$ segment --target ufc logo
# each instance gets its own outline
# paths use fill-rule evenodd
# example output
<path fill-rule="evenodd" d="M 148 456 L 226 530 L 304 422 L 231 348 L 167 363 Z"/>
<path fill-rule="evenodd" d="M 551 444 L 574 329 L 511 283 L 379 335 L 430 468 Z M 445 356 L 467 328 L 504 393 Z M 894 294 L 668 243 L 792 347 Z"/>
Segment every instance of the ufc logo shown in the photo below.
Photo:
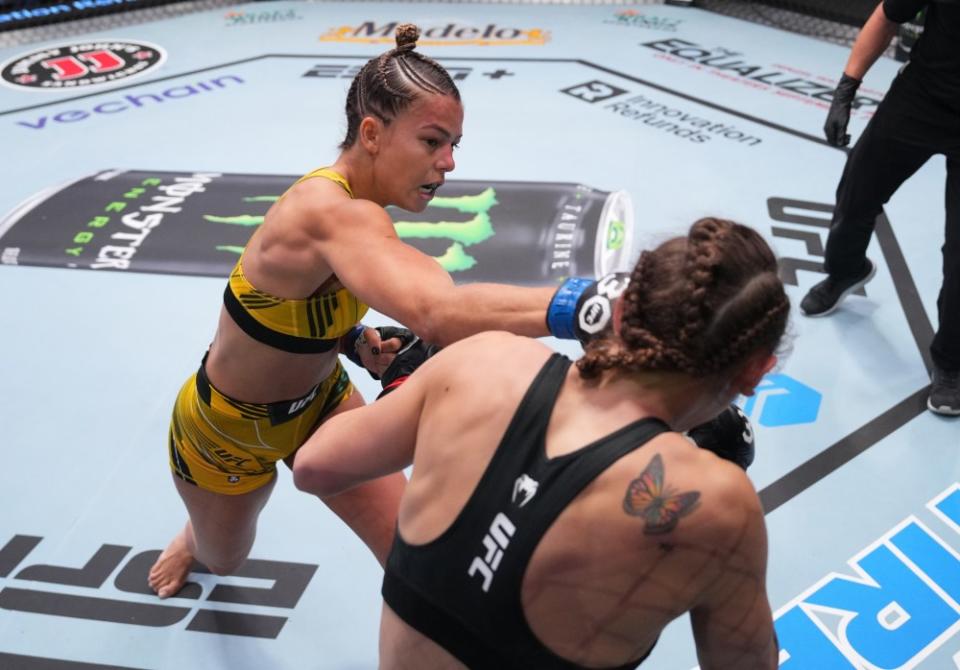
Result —
<path fill-rule="evenodd" d="M 825 275 L 824 262 L 825 252 L 824 239 L 830 227 L 834 208 L 832 204 L 796 200 L 778 197 L 772 197 L 767 200 L 768 212 L 772 220 L 780 223 L 797 224 L 808 228 L 773 226 L 771 230 L 774 237 L 794 240 L 803 244 L 806 251 L 806 257 L 802 258 L 782 256 L 778 260 L 779 275 L 784 285 L 799 286 L 798 271 L 805 271 Z M 866 296 L 865 288 L 861 287 L 853 293 L 859 296 Z"/>
<path fill-rule="evenodd" d="M 294 414 L 303 408 L 317 397 L 317 389 L 314 389 L 309 395 L 292 403 L 287 414 L 291 415 Z"/>
<path fill-rule="evenodd" d="M 484 557 L 477 556 L 473 559 L 467 574 L 472 577 L 478 573 L 483 577 L 482 590 L 487 593 L 511 536 L 515 533 L 515 526 L 506 515 L 501 512 L 494 519 L 487 534 L 483 537 L 483 544 L 486 550 Z"/>
<path fill-rule="evenodd" d="M 623 294 L 629 284 L 629 273 L 610 273 L 597 282 L 597 293 L 586 300 L 578 316 L 579 327 L 586 333 L 594 335 L 602 331 L 609 325 L 612 315 L 613 302 Z"/>
<path fill-rule="evenodd" d="M 612 98 L 627 92 L 625 90 L 600 81 L 595 80 L 560 90 L 562 92 L 590 103 L 594 103 Z"/>

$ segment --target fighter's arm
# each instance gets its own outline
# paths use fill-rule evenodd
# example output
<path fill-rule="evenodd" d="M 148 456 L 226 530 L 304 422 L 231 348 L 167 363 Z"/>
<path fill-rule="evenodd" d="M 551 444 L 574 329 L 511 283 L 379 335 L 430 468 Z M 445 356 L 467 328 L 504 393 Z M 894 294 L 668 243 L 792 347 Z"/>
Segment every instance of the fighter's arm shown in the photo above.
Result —
<path fill-rule="evenodd" d="M 879 3 L 862 28 L 855 41 L 843 73 L 857 80 L 862 80 L 867 71 L 884 52 L 897 32 L 898 23 L 912 18 L 925 3 L 914 0 L 885 0 Z"/>
<path fill-rule="evenodd" d="M 737 507 L 737 513 L 727 518 L 730 536 L 736 539 L 723 567 L 722 573 L 700 603 L 691 610 L 691 622 L 696 643 L 699 663 L 702 670 L 773 670 L 778 667 L 779 651 L 766 589 L 767 540 L 762 510 L 756 494 L 743 476 L 743 492 L 729 502 Z"/>
<path fill-rule="evenodd" d="M 376 204 L 361 199 L 342 204 L 336 212 L 336 225 L 324 225 L 315 241 L 322 256 L 339 278 L 360 300 L 411 329 L 424 340 L 443 346 L 478 332 L 495 329 L 533 337 L 548 336 L 545 317 L 548 305 L 555 291 L 553 287 L 531 288 L 489 283 L 477 283 L 458 286 L 436 260 L 400 240 L 387 213 Z"/>
<path fill-rule="evenodd" d="M 437 356 L 427 361 L 396 390 L 371 404 L 338 414 L 325 421 L 297 451 L 293 463 L 293 477 L 297 488 L 324 497 L 337 494 L 372 479 L 399 471 L 412 464 L 420 416 L 431 381 L 438 375 L 443 375 L 447 356 Z"/>

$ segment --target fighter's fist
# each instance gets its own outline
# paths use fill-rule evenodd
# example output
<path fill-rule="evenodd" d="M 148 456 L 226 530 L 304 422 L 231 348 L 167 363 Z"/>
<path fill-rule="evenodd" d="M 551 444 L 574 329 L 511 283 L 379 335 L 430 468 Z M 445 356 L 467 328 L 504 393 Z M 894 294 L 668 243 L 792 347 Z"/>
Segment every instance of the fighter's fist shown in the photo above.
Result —
<path fill-rule="evenodd" d="M 731 405 L 712 420 L 689 430 L 686 435 L 700 447 L 708 450 L 725 459 L 733 462 L 745 470 L 753 462 L 755 453 L 754 433 L 750 421 L 737 405 Z"/>

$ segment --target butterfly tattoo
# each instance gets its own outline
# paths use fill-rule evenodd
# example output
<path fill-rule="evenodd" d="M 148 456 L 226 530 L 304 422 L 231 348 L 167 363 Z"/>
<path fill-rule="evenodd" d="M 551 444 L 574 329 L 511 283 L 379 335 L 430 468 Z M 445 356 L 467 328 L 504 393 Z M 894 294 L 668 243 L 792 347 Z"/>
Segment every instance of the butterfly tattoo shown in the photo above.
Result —
<path fill-rule="evenodd" d="M 661 457 L 658 453 L 639 476 L 629 484 L 623 503 L 624 511 L 629 515 L 642 517 L 645 521 L 644 532 L 648 534 L 662 534 L 672 531 L 677 525 L 680 518 L 692 512 L 695 508 L 700 497 L 700 493 L 696 491 L 674 494 L 673 489 L 664 487 L 664 467 Z"/>

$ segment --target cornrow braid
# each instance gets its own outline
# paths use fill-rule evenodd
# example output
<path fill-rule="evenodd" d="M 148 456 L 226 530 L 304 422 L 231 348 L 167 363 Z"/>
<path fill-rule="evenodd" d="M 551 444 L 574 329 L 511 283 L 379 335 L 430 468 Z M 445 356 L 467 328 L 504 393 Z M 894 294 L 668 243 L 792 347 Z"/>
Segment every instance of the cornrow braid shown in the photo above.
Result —
<path fill-rule="evenodd" d="M 762 237 L 752 229 L 726 220 L 707 218 L 694 223 L 687 236 L 668 240 L 652 251 L 643 251 L 634 268 L 627 288 L 623 295 L 619 337 L 607 337 L 590 342 L 577 364 L 584 379 L 596 378 L 603 370 L 616 369 L 630 371 L 671 371 L 703 376 L 721 373 L 740 364 L 756 352 L 774 353 L 785 331 L 789 310 L 789 302 L 777 273 L 776 258 Z"/>
<path fill-rule="evenodd" d="M 749 328 L 743 331 L 733 339 L 729 341 L 726 347 L 710 359 L 708 369 L 712 368 L 714 372 L 722 370 L 729 366 L 731 362 L 736 361 L 756 348 L 756 340 L 764 337 L 765 332 L 776 329 L 781 323 L 785 326 L 789 310 L 789 303 L 786 299 L 773 305 Z"/>
<path fill-rule="evenodd" d="M 789 309 L 789 302 L 785 294 L 776 290 L 783 285 L 775 272 L 764 272 L 754 276 L 729 300 L 718 310 L 703 338 L 706 350 L 713 353 L 703 361 L 703 369 L 715 371 L 723 370 L 733 362 L 742 358 L 757 348 L 775 348 L 779 340 L 774 335 L 785 330 Z"/>
<path fill-rule="evenodd" d="M 686 267 L 689 284 L 689 298 L 683 306 L 685 325 L 681 328 L 678 339 L 684 346 L 690 342 L 706 328 L 709 309 L 705 303 L 708 292 L 715 280 L 715 275 L 722 258 L 721 246 L 725 235 L 725 230 L 715 218 L 705 218 L 697 221 L 692 227 L 688 236 Z"/>
<path fill-rule="evenodd" d="M 349 90 L 345 107 L 347 122 L 346 136 L 339 146 L 341 150 L 349 149 L 356 141 L 361 121 L 369 115 L 388 123 L 417 99 L 425 95 L 449 95 L 459 102 L 460 94 L 449 73 L 438 63 L 414 50 L 421 31 L 415 25 L 407 23 L 398 26 L 395 30 L 396 47 L 367 62 L 355 77 Z"/>
<path fill-rule="evenodd" d="M 379 77 L 379 83 L 389 94 L 401 100 L 411 100 L 412 94 L 408 92 L 391 86 L 388 70 L 388 66 L 392 58 L 396 56 L 398 50 L 394 49 L 379 56 L 376 61 L 377 65 L 376 70 Z"/>
<path fill-rule="evenodd" d="M 418 88 L 432 94 L 443 94 L 443 89 L 420 74 L 412 65 L 407 58 L 397 58 L 397 70 L 404 78 Z M 413 52 L 409 53 L 415 57 L 420 55 Z"/>

